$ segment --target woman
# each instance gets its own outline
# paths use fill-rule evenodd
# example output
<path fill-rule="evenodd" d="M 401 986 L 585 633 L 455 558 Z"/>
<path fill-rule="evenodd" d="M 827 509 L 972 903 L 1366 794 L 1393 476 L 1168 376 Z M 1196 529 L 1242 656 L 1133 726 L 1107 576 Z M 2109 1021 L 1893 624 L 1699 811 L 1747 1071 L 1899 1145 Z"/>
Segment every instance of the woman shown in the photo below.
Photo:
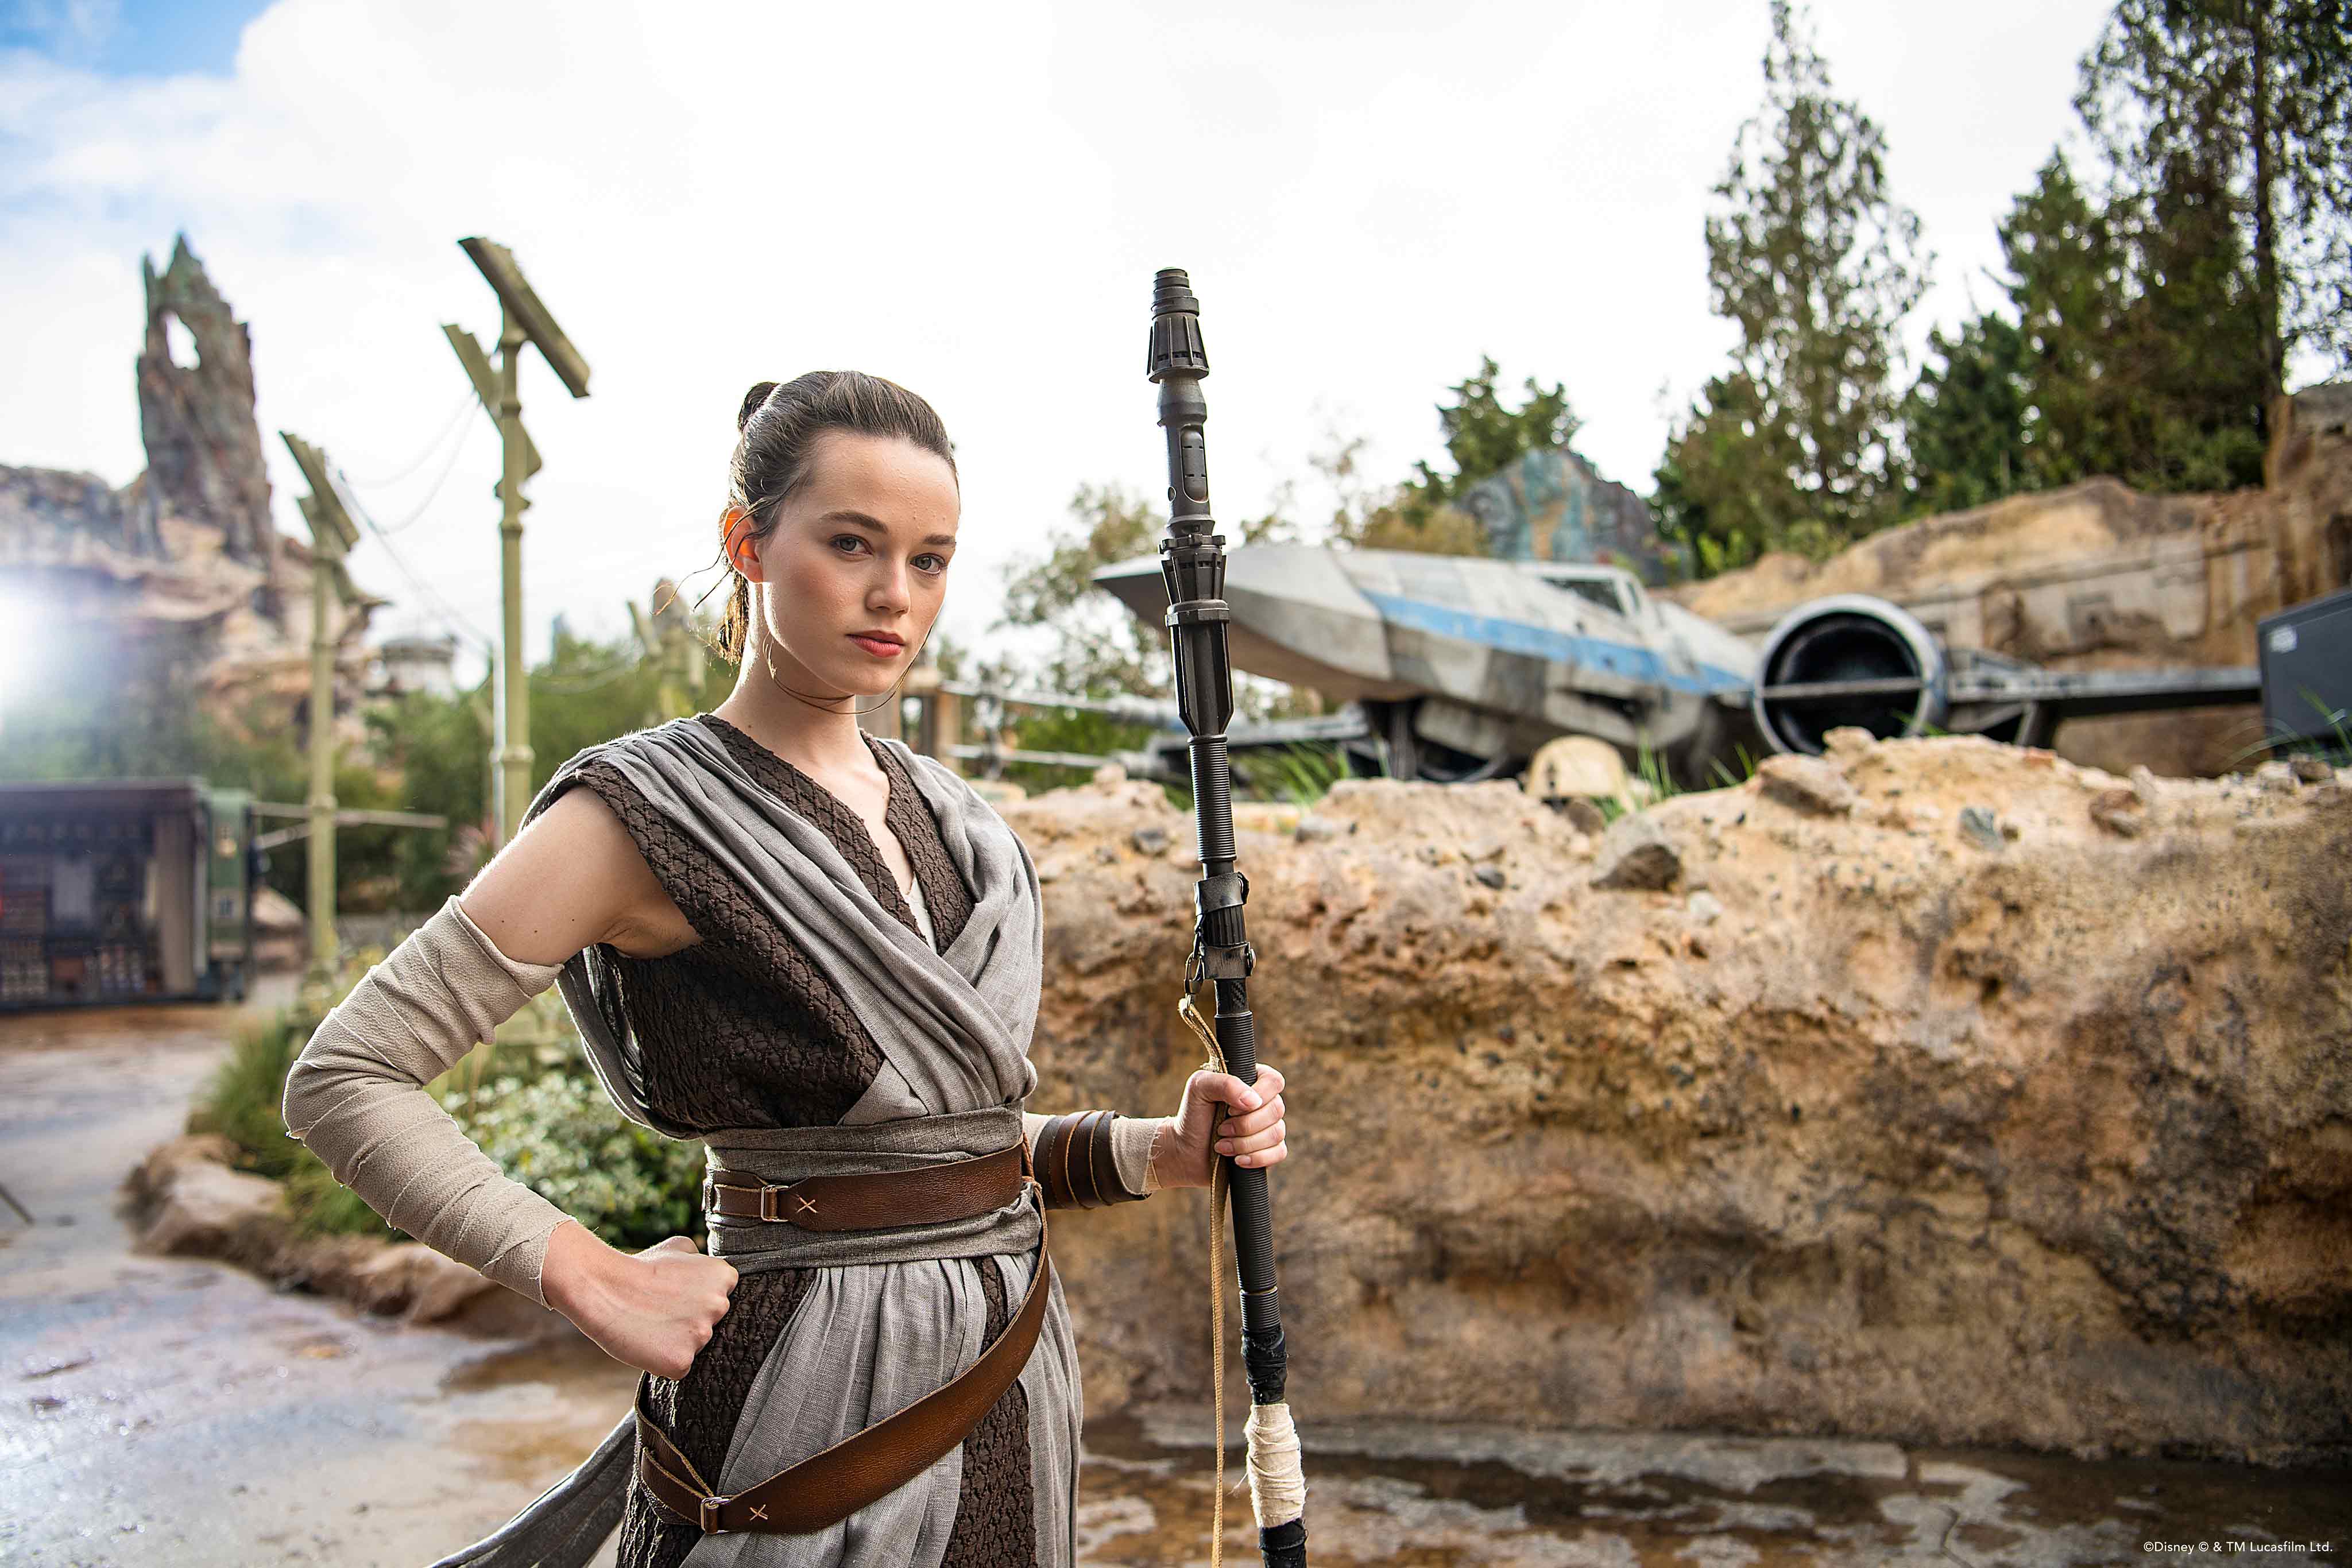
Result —
<path fill-rule="evenodd" d="M 741 404 L 721 547 L 735 577 L 721 646 L 742 673 L 718 709 L 587 749 L 558 769 L 502 853 L 325 1019 L 288 1077 L 286 1125 L 391 1223 L 563 1314 L 642 1377 L 637 1405 L 591 1459 L 495 1535 L 445 1563 L 583 1564 L 619 1521 L 624 1564 L 1070 1565 L 1080 1406 L 1076 1358 L 1038 1209 L 1138 1199 L 1158 1186 L 1207 1186 L 1217 1155 L 1262 1167 L 1286 1155 L 1282 1074 L 1193 1073 L 1170 1118 L 1025 1114 L 1044 937 L 1034 866 L 1003 821 L 947 768 L 857 728 L 856 700 L 892 691 L 938 618 L 961 512 L 952 451 L 935 412 L 904 388 L 852 371 L 756 385 Z M 625 1114 L 709 1148 L 710 1255 L 684 1237 L 625 1255 L 495 1168 L 421 1089 L 540 989 L 560 980 L 600 1079 Z M 842 1458 L 854 1450 L 898 1464 L 880 1496 L 852 1485 L 887 1468 Z M 768 1490 L 739 1495 L 823 1450 L 826 1458 Z"/>

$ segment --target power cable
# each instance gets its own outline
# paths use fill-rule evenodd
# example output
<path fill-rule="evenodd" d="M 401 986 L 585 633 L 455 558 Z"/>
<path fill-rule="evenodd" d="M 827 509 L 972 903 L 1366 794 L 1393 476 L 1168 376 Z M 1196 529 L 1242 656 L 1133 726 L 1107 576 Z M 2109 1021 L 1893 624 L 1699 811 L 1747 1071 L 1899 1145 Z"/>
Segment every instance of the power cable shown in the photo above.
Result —
<path fill-rule="evenodd" d="M 372 489 L 385 488 L 404 481 L 425 465 L 439 449 L 464 413 L 467 405 L 477 401 L 475 395 L 469 392 L 462 397 L 434 438 L 422 453 L 397 474 L 383 479 L 355 480 L 346 474 L 346 481 Z"/>
<path fill-rule="evenodd" d="M 382 543 L 394 566 L 426 602 L 423 607 L 446 630 L 489 655 L 495 664 L 497 655 L 494 643 L 452 606 L 404 560 L 384 531 L 354 495 L 348 497 L 365 528 Z"/>
<path fill-rule="evenodd" d="M 458 458 L 465 451 L 471 434 L 470 429 L 451 446 L 448 456 L 424 498 L 409 515 L 399 522 L 381 529 L 386 535 L 401 532 L 420 519 L 430 507 L 452 473 Z"/>

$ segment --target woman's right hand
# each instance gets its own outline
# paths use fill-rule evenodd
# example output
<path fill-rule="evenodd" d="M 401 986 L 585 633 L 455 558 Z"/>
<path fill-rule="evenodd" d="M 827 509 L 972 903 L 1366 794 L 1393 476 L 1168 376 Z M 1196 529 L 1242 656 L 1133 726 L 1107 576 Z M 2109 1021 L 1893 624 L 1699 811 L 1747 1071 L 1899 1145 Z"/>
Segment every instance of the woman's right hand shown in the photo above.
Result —
<path fill-rule="evenodd" d="M 575 1220 L 551 1231 L 541 1271 L 541 1288 L 549 1302 L 607 1354 L 623 1364 L 666 1379 L 682 1379 L 728 1310 L 739 1272 L 731 1264 L 700 1252 L 690 1237 L 674 1236 L 634 1255 L 610 1247 Z"/>

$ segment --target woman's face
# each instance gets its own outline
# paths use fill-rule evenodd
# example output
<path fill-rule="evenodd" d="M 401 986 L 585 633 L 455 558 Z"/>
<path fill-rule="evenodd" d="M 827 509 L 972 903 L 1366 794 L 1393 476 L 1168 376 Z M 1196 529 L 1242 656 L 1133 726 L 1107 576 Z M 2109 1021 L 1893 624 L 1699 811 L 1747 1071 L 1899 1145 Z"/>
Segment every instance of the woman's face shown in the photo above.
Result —
<path fill-rule="evenodd" d="M 947 461 L 908 440 L 829 430 L 814 439 L 809 479 L 781 509 L 771 535 L 744 548 L 745 576 L 764 588 L 752 595 L 767 658 L 779 679 L 815 695 L 886 693 L 922 645 L 941 606 L 961 507 L 956 479 Z M 896 646 L 862 641 L 855 634 L 872 632 L 898 639 Z"/>

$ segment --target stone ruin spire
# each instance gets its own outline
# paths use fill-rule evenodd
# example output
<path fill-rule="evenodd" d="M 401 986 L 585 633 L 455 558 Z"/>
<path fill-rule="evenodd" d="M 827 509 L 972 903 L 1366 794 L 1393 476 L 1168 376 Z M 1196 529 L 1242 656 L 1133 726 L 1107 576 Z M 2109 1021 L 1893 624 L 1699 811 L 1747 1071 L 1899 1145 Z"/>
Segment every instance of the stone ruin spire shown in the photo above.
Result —
<path fill-rule="evenodd" d="M 209 279 L 183 235 L 177 236 L 169 264 L 160 275 L 142 255 L 147 319 L 144 344 L 136 364 L 142 434 L 149 465 L 140 488 L 148 517 L 167 512 L 219 530 L 223 554 L 274 578 L 277 555 L 270 516 L 270 491 L 258 430 L 249 333 Z M 199 363 L 184 369 L 173 361 L 165 328 L 176 316 L 195 341 Z"/>

